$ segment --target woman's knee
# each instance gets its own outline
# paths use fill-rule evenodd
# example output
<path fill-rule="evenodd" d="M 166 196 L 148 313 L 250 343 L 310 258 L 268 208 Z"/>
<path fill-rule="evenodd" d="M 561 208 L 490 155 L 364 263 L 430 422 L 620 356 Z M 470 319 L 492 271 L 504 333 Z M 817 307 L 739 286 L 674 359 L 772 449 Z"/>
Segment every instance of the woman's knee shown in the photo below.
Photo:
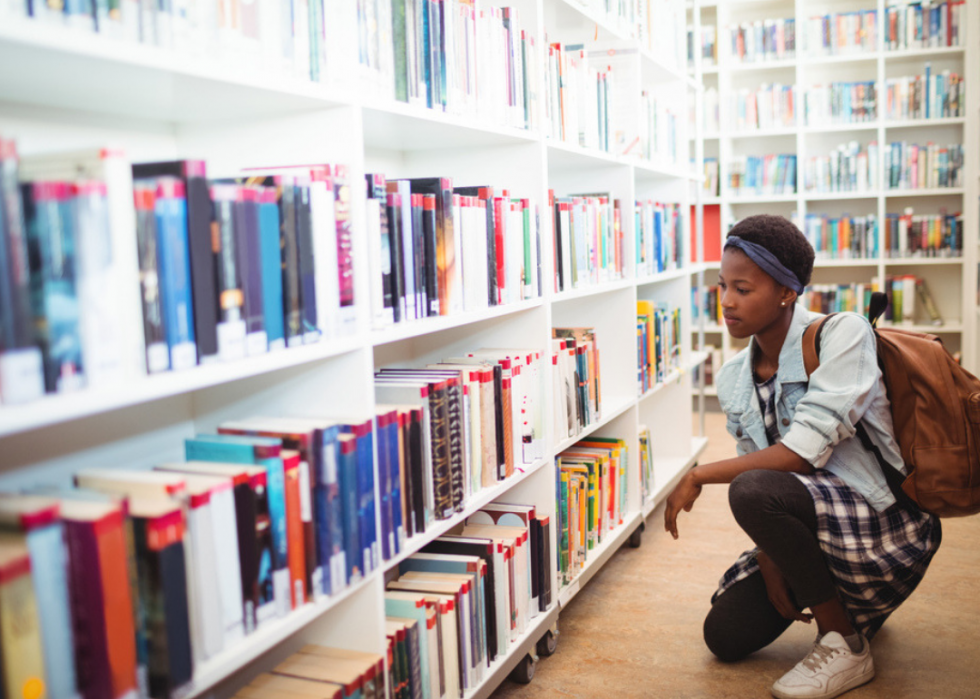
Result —
<path fill-rule="evenodd" d="M 730 623 L 713 607 L 705 618 L 703 626 L 703 636 L 708 649 L 720 660 L 724 662 L 735 662 L 747 656 L 749 652 L 739 640 Z"/>
<path fill-rule="evenodd" d="M 742 525 L 748 517 L 758 514 L 771 496 L 772 490 L 772 472 L 761 470 L 753 470 L 741 473 L 732 480 L 728 492 L 729 501 L 731 510 L 737 522 Z"/>

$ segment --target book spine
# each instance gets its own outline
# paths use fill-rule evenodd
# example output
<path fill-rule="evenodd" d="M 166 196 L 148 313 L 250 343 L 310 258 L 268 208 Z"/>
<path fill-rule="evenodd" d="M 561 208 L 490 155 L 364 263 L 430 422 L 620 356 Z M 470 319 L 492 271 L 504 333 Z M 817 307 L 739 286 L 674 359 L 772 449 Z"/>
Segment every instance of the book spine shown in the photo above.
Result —
<path fill-rule="evenodd" d="M 262 307 L 268 345 L 270 350 L 285 348 L 285 335 L 283 311 L 283 293 L 279 228 L 279 211 L 276 201 L 275 188 L 267 187 L 260 192 L 259 216 L 259 238 L 262 290 Z"/>
<path fill-rule="evenodd" d="M 363 577 L 363 553 L 360 543 L 358 509 L 356 436 L 345 435 L 340 438 L 340 491 L 343 503 L 342 509 L 344 517 L 343 526 L 347 584 L 353 584 Z"/>
<path fill-rule="evenodd" d="M 341 329 L 348 328 L 353 321 L 355 299 L 353 245 L 353 231 L 351 217 L 351 201 L 349 177 L 347 168 L 343 166 L 336 166 L 334 181 L 337 257 L 337 272 L 339 279 L 341 318 Z"/>
<path fill-rule="evenodd" d="M 296 209 L 297 249 L 299 264 L 301 308 L 301 332 L 304 343 L 316 342 L 320 338 L 317 303 L 315 266 L 311 212 L 310 187 L 307 182 L 296 187 L 295 205 Z"/>
<path fill-rule="evenodd" d="M 191 270 L 194 307 L 195 335 L 199 356 L 202 363 L 217 356 L 218 352 L 217 323 L 218 319 L 217 294 L 215 272 L 215 257 L 212 245 L 212 208 L 204 161 L 185 161 L 183 165 L 187 198 L 188 242 Z"/>
<path fill-rule="evenodd" d="M 285 335 L 287 347 L 303 345 L 301 285 L 296 208 L 297 189 L 289 179 L 280 183 L 279 188 L 281 268 L 283 294 Z"/>
<path fill-rule="evenodd" d="M 169 348 L 171 369 L 178 370 L 194 366 L 197 362 L 193 317 L 193 306 L 187 233 L 186 198 L 183 182 L 175 178 L 160 178 L 157 183 L 156 216 L 164 325 Z"/>
<path fill-rule="evenodd" d="M 466 457 L 464 439 L 464 430 L 463 389 L 461 381 L 451 380 L 447 387 L 447 411 L 451 467 L 451 482 L 452 504 L 455 511 L 462 511 L 465 505 L 465 467 Z"/>

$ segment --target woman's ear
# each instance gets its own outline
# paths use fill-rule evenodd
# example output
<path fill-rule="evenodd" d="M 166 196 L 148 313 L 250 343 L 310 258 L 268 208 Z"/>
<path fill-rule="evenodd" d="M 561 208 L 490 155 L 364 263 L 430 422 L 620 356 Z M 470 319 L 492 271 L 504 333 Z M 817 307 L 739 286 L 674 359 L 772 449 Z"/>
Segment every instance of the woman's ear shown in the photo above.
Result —
<path fill-rule="evenodd" d="M 791 307 L 795 304 L 798 297 L 796 292 L 786 287 L 783 287 L 781 292 L 780 303 L 781 307 Z"/>

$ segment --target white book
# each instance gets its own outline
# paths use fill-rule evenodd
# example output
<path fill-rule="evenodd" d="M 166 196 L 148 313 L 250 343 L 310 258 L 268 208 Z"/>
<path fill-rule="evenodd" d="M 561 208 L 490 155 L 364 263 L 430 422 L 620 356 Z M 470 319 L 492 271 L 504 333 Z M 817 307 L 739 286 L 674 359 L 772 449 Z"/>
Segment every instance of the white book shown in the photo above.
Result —
<path fill-rule="evenodd" d="M 230 492 L 231 484 L 227 479 L 200 477 L 194 477 L 194 483 L 189 485 L 189 503 L 187 511 L 187 582 L 193 655 L 195 663 L 200 663 L 220 652 L 224 646 L 225 634 L 221 594 L 223 589 L 220 583 L 221 574 L 219 570 L 215 522 L 211 499 L 213 491 L 223 489 Z"/>
<path fill-rule="evenodd" d="M 340 310 L 339 278 L 337 268 L 336 225 L 334 207 L 334 196 L 331 179 L 318 176 L 315 168 L 310 186 L 310 196 L 313 252 L 315 268 L 315 292 L 317 312 L 317 323 L 323 337 L 327 339 L 337 337 L 339 331 L 337 326 Z"/>

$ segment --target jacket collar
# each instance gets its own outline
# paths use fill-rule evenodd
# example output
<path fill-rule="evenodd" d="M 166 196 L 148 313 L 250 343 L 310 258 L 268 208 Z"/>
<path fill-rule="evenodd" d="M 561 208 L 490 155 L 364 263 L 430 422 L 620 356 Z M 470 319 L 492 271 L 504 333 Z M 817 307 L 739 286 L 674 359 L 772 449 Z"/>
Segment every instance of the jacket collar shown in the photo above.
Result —
<path fill-rule="evenodd" d="M 776 400 L 778 401 L 782 393 L 782 386 L 788 383 L 808 381 L 803 361 L 802 338 L 804 331 L 811 320 L 811 313 L 798 303 L 794 307 L 793 317 L 780 353 L 777 374 Z M 752 360 L 755 344 L 754 335 L 750 341 L 749 348 L 736 380 L 730 412 L 749 416 L 759 413 L 752 370 Z M 764 430 L 762 445 L 768 444 L 764 437 Z M 742 423 L 746 424 L 744 417 Z"/>

